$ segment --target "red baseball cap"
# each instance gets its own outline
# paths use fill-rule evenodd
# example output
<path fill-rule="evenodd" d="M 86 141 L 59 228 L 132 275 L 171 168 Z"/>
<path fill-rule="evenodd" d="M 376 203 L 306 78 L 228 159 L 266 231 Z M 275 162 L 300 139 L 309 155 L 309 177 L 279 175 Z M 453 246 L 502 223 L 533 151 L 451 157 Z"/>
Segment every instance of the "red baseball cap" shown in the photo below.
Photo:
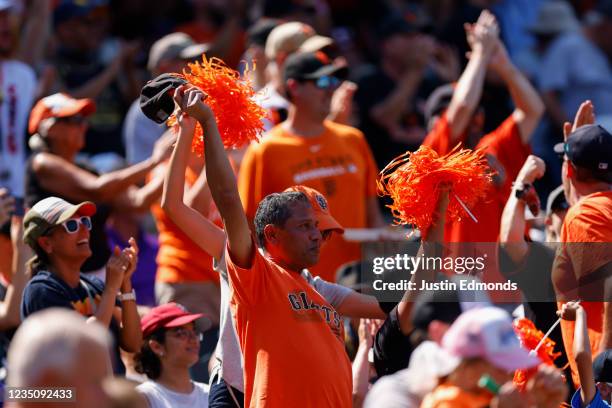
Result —
<path fill-rule="evenodd" d="M 344 230 L 337 220 L 331 215 L 326 198 L 318 190 L 302 185 L 296 185 L 286 189 L 285 192 L 300 192 L 306 195 L 314 210 L 316 218 L 319 223 L 319 231 L 331 230 L 343 234 Z"/>
<path fill-rule="evenodd" d="M 33 133 L 37 132 L 41 121 L 50 118 L 68 117 L 80 114 L 84 116 L 88 116 L 95 112 L 96 108 L 95 102 L 91 99 L 87 98 L 83 99 L 75 99 L 66 94 L 60 93 L 56 93 L 40 100 L 33 108 L 30 114 L 29 127 L 29 132 Z"/>
<path fill-rule="evenodd" d="M 141 327 L 144 338 L 161 328 L 170 328 L 179 327 L 192 322 L 203 316 L 201 313 L 189 313 L 183 306 L 173 302 L 161 305 L 150 310 L 141 320 Z"/>

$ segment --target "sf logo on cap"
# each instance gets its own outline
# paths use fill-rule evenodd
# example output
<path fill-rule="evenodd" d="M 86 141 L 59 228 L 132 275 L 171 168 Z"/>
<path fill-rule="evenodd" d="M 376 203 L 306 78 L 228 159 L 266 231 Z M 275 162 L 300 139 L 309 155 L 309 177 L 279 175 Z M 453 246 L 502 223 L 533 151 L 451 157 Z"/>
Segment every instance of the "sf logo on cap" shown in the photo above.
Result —
<path fill-rule="evenodd" d="M 321 195 L 317 194 L 315 197 L 318 204 L 323 210 L 327 210 L 327 202 L 325 198 Z"/>

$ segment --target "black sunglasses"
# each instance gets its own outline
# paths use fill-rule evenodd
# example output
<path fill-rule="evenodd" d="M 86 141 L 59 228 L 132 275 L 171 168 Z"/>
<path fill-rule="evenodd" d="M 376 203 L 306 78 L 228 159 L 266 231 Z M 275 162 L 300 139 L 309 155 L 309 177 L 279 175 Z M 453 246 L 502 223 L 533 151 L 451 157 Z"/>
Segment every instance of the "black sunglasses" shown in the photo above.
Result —
<path fill-rule="evenodd" d="M 56 118 L 56 122 L 61 123 L 71 124 L 80 125 L 86 122 L 86 118 L 84 116 L 78 115 L 72 115 L 74 116 L 60 117 Z"/>

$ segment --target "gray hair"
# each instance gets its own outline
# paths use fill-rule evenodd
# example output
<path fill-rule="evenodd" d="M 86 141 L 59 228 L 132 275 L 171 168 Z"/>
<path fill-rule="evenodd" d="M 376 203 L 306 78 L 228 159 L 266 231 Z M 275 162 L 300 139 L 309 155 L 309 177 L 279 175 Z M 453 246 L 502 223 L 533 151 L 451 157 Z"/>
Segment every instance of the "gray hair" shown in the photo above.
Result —
<path fill-rule="evenodd" d="M 76 367 L 79 352 L 83 346 L 90 348 L 97 346 L 104 349 L 107 354 L 111 346 L 111 338 L 107 329 L 98 323 L 87 323 L 83 317 L 74 311 L 56 308 L 51 308 L 36 313 L 26 319 L 18 329 L 11 343 L 8 353 L 8 378 L 7 385 L 13 387 L 20 387 L 35 386 L 43 374 L 52 371 L 69 375 Z"/>

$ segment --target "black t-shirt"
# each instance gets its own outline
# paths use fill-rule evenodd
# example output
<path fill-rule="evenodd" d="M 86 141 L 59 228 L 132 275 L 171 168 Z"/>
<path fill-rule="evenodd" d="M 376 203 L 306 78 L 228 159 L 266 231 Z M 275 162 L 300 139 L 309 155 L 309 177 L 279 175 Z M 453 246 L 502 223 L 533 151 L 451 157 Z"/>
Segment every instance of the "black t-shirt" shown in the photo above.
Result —
<path fill-rule="evenodd" d="M 386 74 L 378 67 L 369 65 L 357 70 L 353 79 L 357 83 L 358 88 L 355 94 L 355 100 L 358 110 L 358 128 L 365 134 L 379 168 L 383 168 L 396 156 L 408 150 L 414 150 L 419 147 L 419 143 L 411 145 L 393 141 L 387 131 L 370 118 L 370 110 L 389 96 L 396 87 L 396 82 Z M 419 86 L 415 95 L 409 105 L 407 111 L 400 119 L 402 127 L 418 126 L 425 127 L 422 109 L 429 94 L 438 86 L 443 83 L 431 75 L 426 74 Z"/>
<path fill-rule="evenodd" d="M 397 311 L 397 307 L 393 308 L 375 336 L 373 347 L 374 364 L 378 377 L 392 374 L 408 367 L 409 361 L 414 348 L 409 336 L 404 335 L 401 330 L 398 319 Z"/>
<path fill-rule="evenodd" d="M 99 279 L 81 274 L 79 285 L 75 288 L 70 287 L 67 283 L 53 273 L 46 271 L 39 271 L 28 283 L 24 289 L 21 305 L 21 320 L 26 319 L 29 315 L 48 308 L 57 307 L 74 310 L 85 317 L 93 316 L 100 302 L 104 289 L 104 285 Z M 114 360 L 115 373 L 124 373 L 125 369 L 120 358 L 118 342 L 120 331 L 119 323 L 112 317 L 109 329 L 114 339 Z M 119 301 L 116 306 L 121 306 Z"/>
<path fill-rule="evenodd" d="M 543 244 L 536 242 L 528 242 L 528 254 L 520 265 L 514 262 L 503 248 L 499 246 L 499 258 L 500 270 L 503 276 L 516 283 L 526 298 L 525 307 L 533 313 L 527 315 L 538 329 L 545 333 L 557 320 L 556 312 L 557 308 L 555 293 L 551 278 L 551 274 L 555 253 L 553 249 Z M 555 351 L 563 351 L 563 345 L 560 328 L 558 325 L 549 336 L 556 344 Z M 564 353 L 554 363 L 560 368 L 568 362 Z"/>
<path fill-rule="evenodd" d="M 89 119 L 89 125 L 86 135 L 86 142 L 84 152 L 94 154 L 109 152 L 114 152 L 120 155 L 124 155 L 124 148 L 121 133 L 123 120 L 129 106 L 124 100 L 117 80 L 113 80 L 95 99 L 96 105 L 96 111 Z M 67 89 L 73 89 L 78 88 L 97 76 L 105 70 L 106 66 L 102 63 L 98 52 L 85 53 L 59 48 L 54 64 L 57 68 L 59 78 Z"/>
<path fill-rule="evenodd" d="M 110 216 L 111 208 L 107 205 L 96 203 L 97 210 L 92 219 L 92 229 L 90 232 L 90 247 L 92 252 L 92 256 L 86 260 L 81 269 L 85 273 L 99 270 L 104 267 L 111 254 L 108 242 L 105 226 L 107 218 Z M 40 200 L 53 196 L 57 196 L 73 203 L 73 200 L 50 191 L 45 190 L 40 184 L 32 167 L 32 162 L 36 154 L 32 154 L 26 165 L 25 184 L 25 204 L 26 208 L 30 208 Z M 86 164 L 82 163 L 76 163 L 76 165 L 89 172 L 97 175 L 96 171 Z"/>

